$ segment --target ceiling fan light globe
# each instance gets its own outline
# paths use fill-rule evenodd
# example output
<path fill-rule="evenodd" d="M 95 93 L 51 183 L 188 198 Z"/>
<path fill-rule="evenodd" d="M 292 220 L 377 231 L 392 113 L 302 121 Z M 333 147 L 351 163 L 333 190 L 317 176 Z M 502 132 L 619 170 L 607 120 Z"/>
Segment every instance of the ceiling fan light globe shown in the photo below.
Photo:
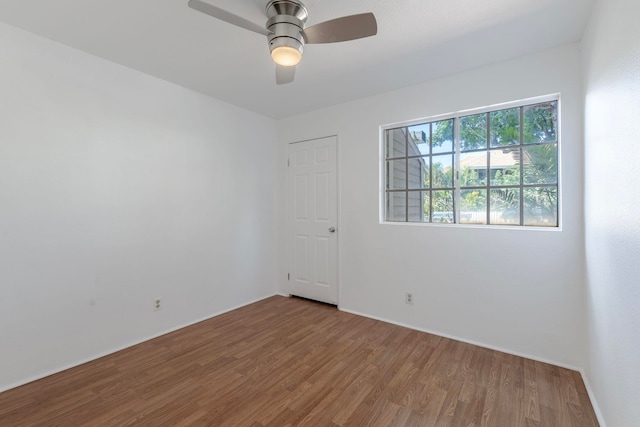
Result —
<path fill-rule="evenodd" d="M 302 53 L 298 49 L 288 46 L 281 46 L 274 48 L 271 52 L 271 56 L 275 63 L 284 66 L 293 66 L 297 65 L 300 61 L 302 57 Z"/>

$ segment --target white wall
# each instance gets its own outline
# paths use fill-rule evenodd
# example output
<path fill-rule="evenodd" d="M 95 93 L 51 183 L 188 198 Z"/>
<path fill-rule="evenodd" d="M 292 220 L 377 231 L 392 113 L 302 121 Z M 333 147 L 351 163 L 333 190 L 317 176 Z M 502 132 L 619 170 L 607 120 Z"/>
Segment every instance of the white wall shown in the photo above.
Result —
<path fill-rule="evenodd" d="M 586 372 L 604 419 L 609 426 L 628 427 L 640 425 L 640 197 L 638 187 L 640 180 L 640 167 L 636 164 L 640 158 L 640 28 L 636 20 L 640 14 L 640 2 L 628 0 L 601 0 L 596 3 L 584 40 L 585 76 L 585 157 L 586 179 L 585 198 L 586 246 L 588 285 L 588 337 Z"/>
<path fill-rule="evenodd" d="M 4 25 L 0 25 L 0 266 L 0 390 L 13 386 L 277 292 L 277 256 L 272 249 L 276 236 L 276 125 L 275 121 Z M 154 313 L 151 299 L 162 296 L 163 309 Z"/>
<path fill-rule="evenodd" d="M 334 134 L 339 135 L 340 225 L 340 292 L 339 307 L 356 312 L 569 366 L 581 366 L 584 342 L 584 287 L 582 151 L 583 108 L 580 53 L 579 45 L 570 45 L 534 55 L 435 80 L 419 85 L 279 121 L 279 188 L 285 190 L 287 143 Z M 561 93 L 561 150 L 563 227 L 561 231 L 431 226 L 385 225 L 379 223 L 379 125 L 554 93 Z M 283 257 L 280 267 L 281 292 L 286 292 L 286 261 Z M 280 219 L 280 252 L 284 254 L 286 221 Z M 415 303 L 411 306 L 404 304 L 405 291 L 414 292 Z M 286 206 L 286 193 L 280 192 L 280 206 Z"/>

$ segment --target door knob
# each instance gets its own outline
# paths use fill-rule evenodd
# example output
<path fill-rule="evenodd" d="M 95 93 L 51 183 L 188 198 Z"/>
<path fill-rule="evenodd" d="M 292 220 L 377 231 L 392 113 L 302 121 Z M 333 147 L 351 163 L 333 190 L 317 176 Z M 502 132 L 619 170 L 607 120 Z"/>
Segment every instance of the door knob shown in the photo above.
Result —
<path fill-rule="evenodd" d="M 331 227 L 327 230 L 331 233 L 333 233 L 337 230 L 336 229 L 335 227 Z"/>

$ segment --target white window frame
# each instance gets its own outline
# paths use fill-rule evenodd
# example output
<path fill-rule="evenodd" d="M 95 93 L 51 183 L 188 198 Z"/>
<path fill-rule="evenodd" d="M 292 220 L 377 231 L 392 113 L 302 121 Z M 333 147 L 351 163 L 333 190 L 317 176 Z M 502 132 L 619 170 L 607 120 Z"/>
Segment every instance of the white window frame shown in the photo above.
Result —
<path fill-rule="evenodd" d="M 530 230 L 562 230 L 562 187 L 561 122 L 561 97 L 560 93 L 528 98 L 443 114 L 436 115 L 382 125 L 379 129 L 379 174 L 380 178 L 379 187 L 379 220 L 380 224 L 397 225 L 451 227 L 498 228 L 503 229 Z M 460 198 L 461 189 L 459 177 L 460 167 L 460 145 L 459 118 L 467 116 L 503 110 L 554 101 L 557 102 L 557 114 L 558 118 L 557 127 L 557 224 L 553 226 L 543 226 L 512 224 L 480 224 L 460 223 Z M 387 130 L 454 119 L 454 189 L 454 223 L 398 221 L 386 221 L 386 198 L 387 194 L 386 181 L 386 146 L 385 135 Z M 520 189 L 524 188 L 521 180 Z M 524 207 L 520 206 L 521 215 Z"/>

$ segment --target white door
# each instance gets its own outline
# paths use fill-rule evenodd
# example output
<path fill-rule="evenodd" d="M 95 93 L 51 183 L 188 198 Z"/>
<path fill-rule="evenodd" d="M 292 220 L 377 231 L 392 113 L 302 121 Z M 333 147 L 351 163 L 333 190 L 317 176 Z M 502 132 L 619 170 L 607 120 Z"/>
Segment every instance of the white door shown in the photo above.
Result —
<path fill-rule="evenodd" d="M 337 173 L 336 136 L 289 144 L 288 182 L 288 227 L 289 273 L 288 286 L 290 294 L 336 305 L 338 301 L 337 276 Z"/>

